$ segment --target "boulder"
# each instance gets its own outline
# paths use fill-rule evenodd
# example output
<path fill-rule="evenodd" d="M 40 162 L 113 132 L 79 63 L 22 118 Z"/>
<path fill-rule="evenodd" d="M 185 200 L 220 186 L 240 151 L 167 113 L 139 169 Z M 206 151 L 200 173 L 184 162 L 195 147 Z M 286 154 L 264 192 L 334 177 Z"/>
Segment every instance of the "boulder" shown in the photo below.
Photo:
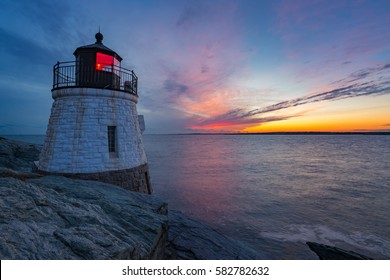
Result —
<path fill-rule="evenodd" d="M 306 243 L 312 251 L 316 253 L 320 260 L 369 260 L 372 259 L 368 257 L 357 253 L 352 251 L 349 251 L 339 248 L 318 243 L 312 242 L 308 242 Z"/>

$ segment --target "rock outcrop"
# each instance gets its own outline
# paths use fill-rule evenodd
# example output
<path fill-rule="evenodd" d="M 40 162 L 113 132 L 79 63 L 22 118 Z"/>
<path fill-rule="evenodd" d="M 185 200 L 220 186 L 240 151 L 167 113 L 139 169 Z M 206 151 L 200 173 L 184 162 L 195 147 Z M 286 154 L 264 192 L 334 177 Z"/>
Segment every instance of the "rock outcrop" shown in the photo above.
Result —
<path fill-rule="evenodd" d="M 168 259 L 201 259 L 224 260 L 236 260 L 264 259 L 265 257 L 259 253 L 234 240 L 230 239 L 209 227 L 199 222 L 189 218 L 177 211 L 170 211 L 168 216 L 169 218 L 169 242 L 166 254 Z"/>
<path fill-rule="evenodd" d="M 220 234 L 209 227 L 188 218 L 176 211 L 168 211 L 167 204 L 162 202 L 154 196 L 132 192 L 110 184 L 95 181 L 79 180 L 56 176 L 43 176 L 30 171 L 34 162 L 38 157 L 41 146 L 0 138 L 0 259 L 7 259 L 262 259 L 261 255 Z"/>
<path fill-rule="evenodd" d="M 368 257 L 357 253 L 352 251 L 348 251 L 340 248 L 335 247 L 317 243 L 313 242 L 307 242 L 307 244 L 312 251 L 316 253 L 320 260 L 370 260 L 372 259 Z"/>
<path fill-rule="evenodd" d="M 9 140 L 3 137 L 0 137 L 0 168 L 5 168 L 13 170 L 30 172 L 33 166 L 33 161 L 38 160 L 40 151 L 42 147 L 42 145 L 31 144 L 19 141 Z"/>
<path fill-rule="evenodd" d="M 0 219 L 0 259 L 159 259 L 163 258 L 168 234 L 168 217 L 157 212 L 161 205 L 157 200 L 137 193 L 131 193 L 116 186 L 98 182 L 68 179 L 64 177 L 46 176 L 41 178 L 23 180 L 12 178 L 0 178 L 0 201 L 1 206 Z"/>

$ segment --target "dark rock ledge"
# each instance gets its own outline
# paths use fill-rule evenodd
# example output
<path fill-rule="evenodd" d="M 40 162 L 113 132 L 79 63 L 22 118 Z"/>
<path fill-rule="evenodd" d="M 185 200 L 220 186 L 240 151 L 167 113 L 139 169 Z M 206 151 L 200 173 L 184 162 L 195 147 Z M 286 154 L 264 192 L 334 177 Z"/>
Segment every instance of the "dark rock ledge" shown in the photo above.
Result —
<path fill-rule="evenodd" d="M 316 253 L 320 260 L 371 260 L 373 259 L 363 255 L 362 255 L 352 251 L 348 251 L 337 247 L 325 245 L 313 242 L 307 242 L 307 244 L 312 251 Z"/>

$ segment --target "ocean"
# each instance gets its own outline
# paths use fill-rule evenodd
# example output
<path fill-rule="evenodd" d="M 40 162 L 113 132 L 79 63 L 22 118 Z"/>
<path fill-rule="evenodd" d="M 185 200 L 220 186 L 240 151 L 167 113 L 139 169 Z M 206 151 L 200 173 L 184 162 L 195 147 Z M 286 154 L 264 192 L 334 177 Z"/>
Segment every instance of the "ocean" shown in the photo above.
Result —
<path fill-rule="evenodd" d="M 351 250 L 376 259 L 390 259 L 390 135 L 310 135 L 144 135 L 143 140 L 148 159 L 154 194 L 168 202 L 170 209 L 180 210 L 188 216 L 209 225 L 218 231 L 260 252 L 269 259 L 317 259 L 316 255 L 306 246 L 307 241 L 316 242 Z M 43 143 L 44 136 L 11 136 L 20 140 Z"/>

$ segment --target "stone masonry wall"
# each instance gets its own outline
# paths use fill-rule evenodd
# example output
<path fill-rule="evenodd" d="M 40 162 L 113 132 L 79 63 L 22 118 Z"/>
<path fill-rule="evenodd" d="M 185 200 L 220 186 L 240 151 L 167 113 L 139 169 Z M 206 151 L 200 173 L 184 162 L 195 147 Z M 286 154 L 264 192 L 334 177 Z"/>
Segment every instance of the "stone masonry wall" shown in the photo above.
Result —
<path fill-rule="evenodd" d="M 138 97 L 125 92 L 103 89 L 81 88 L 65 88 L 52 91 L 54 101 L 48 126 L 44 145 L 37 166 L 39 170 L 53 173 L 97 173 L 118 170 L 125 170 L 144 165 L 147 161 L 141 137 L 136 106 Z M 113 154 L 108 152 L 108 126 L 116 126 L 116 142 L 117 152 Z"/>
<path fill-rule="evenodd" d="M 103 172 L 91 173 L 51 173 L 40 170 L 37 172 L 43 175 L 54 175 L 63 176 L 74 179 L 91 180 L 107 183 L 113 184 L 121 187 L 127 190 L 150 194 L 153 192 L 152 185 L 151 187 L 149 172 L 147 163 L 143 165 L 129 169 L 123 170 L 119 170 Z"/>

